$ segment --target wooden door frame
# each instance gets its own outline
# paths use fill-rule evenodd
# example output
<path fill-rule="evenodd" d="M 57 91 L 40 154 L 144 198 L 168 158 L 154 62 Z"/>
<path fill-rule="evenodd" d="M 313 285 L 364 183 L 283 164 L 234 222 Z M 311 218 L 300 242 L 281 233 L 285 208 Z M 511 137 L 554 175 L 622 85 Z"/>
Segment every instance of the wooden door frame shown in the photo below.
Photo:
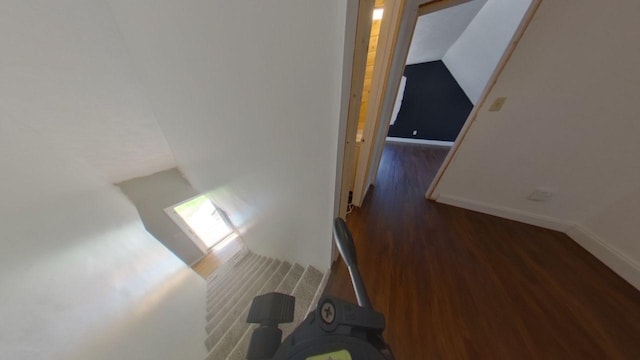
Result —
<path fill-rule="evenodd" d="M 418 17 L 424 15 L 455 6 L 460 5 L 464 3 L 472 1 L 473 0 L 435 0 L 431 1 L 427 1 L 420 4 L 418 8 L 417 15 Z"/>
<path fill-rule="evenodd" d="M 353 192 L 353 205 L 361 206 L 371 183 L 371 170 L 377 135 L 383 125 L 379 120 L 385 109 L 383 106 L 390 80 L 395 58 L 397 57 L 397 41 L 402 31 L 401 27 L 405 21 L 407 12 L 417 14 L 417 2 L 413 0 L 385 0 L 384 13 L 381 24 L 369 97 L 369 105 L 366 111 L 365 124 L 355 171 L 355 180 Z M 399 83 L 394 85 L 397 91 Z"/>
<path fill-rule="evenodd" d="M 353 196 L 353 205 L 361 206 L 370 186 L 374 184 L 391 118 L 392 113 L 416 24 L 418 16 L 455 6 L 472 0 L 434 0 L 430 1 L 410 0 L 386 0 L 383 21 L 381 25 L 378 47 L 371 86 L 371 90 L 365 123 L 365 127 L 357 163 Z"/>
<path fill-rule="evenodd" d="M 384 102 L 379 106 L 382 106 L 381 116 L 377 120 L 381 123 L 380 128 L 375 135 L 373 149 L 370 155 L 371 159 L 366 178 L 368 182 L 367 187 L 374 184 L 377 175 L 382 154 L 390 124 L 392 114 L 398 94 L 400 84 L 406 64 L 411 43 L 417 22 L 418 17 L 459 5 L 472 1 L 473 0 L 432 0 L 430 1 L 418 0 L 413 4 L 409 5 L 406 12 L 403 15 L 403 22 L 400 27 L 396 36 L 398 39 L 394 49 L 397 55 L 393 59 L 392 67 L 395 71 L 390 80 L 394 81 L 393 93 L 389 93 L 384 89 L 385 95 Z"/>
<path fill-rule="evenodd" d="M 380 31 L 380 37 L 376 59 L 374 74 L 371 85 L 372 91 L 369 103 L 376 104 L 368 109 L 363 139 L 356 167 L 356 178 L 353 191 L 353 204 L 361 207 L 370 185 L 373 185 L 377 174 L 393 110 L 413 34 L 418 17 L 464 3 L 472 0 L 435 0 L 431 1 L 411 0 L 388 0 L 385 4 L 385 16 Z M 540 5 L 543 0 L 532 0 L 525 14 L 495 69 L 480 98 L 467 119 L 453 145 L 425 195 L 429 199 L 437 199 L 438 195 L 435 190 L 444 173 L 454 158 L 469 129 L 487 100 L 488 96 Z M 349 187 L 348 180 L 343 175 L 342 190 L 348 196 Z M 347 146 L 352 157 L 346 160 L 352 161 L 355 150 L 355 140 Z M 347 119 L 350 125 L 357 128 L 357 117 Z M 346 200 L 340 204 L 340 211 L 346 211 Z M 353 60 L 362 55 L 355 51 Z M 361 84 L 351 84 L 361 91 Z M 374 98 L 374 86 L 378 88 Z M 388 24 L 385 28 L 385 17 Z M 345 161 L 343 165 L 349 164 Z"/>
<path fill-rule="evenodd" d="M 350 75 L 346 72 L 345 77 L 350 78 L 348 93 L 349 94 L 344 138 L 341 142 L 343 149 L 342 164 L 338 165 L 341 170 L 341 177 L 339 187 L 337 216 L 346 219 L 351 182 L 354 172 L 354 160 L 356 156 L 356 140 L 360 107 L 362 99 L 367 57 L 372 20 L 372 16 L 375 0 L 358 0 L 354 1 L 357 11 L 355 15 L 348 15 L 348 20 L 355 17 L 356 22 L 354 38 L 346 41 L 347 45 L 352 41 L 352 49 L 346 49 L 346 52 L 352 51 L 353 57 L 350 62 L 345 60 L 345 67 L 349 67 Z M 333 251 L 335 257 L 336 251 Z"/>
<path fill-rule="evenodd" d="M 343 65 L 340 106 L 340 115 L 338 133 L 338 142 L 336 172 L 334 191 L 334 200 L 333 217 L 339 217 L 346 219 L 350 187 L 350 182 L 353 172 L 353 161 L 355 154 L 355 146 L 358 122 L 359 106 L 362 95 L 362 85 L 364 78 L 364 71 L 366 67 L 366 51 L 369 41 L 369 34 L 371 27 L 371 20 L 369 16 L 363 17 L 369 5 L 373 10 L 374 0 L 347 0 L 345 32 L 343 58 Z M 331 264 L 337 260 L 339 254 L 335 242 L 331 239 Z"/>

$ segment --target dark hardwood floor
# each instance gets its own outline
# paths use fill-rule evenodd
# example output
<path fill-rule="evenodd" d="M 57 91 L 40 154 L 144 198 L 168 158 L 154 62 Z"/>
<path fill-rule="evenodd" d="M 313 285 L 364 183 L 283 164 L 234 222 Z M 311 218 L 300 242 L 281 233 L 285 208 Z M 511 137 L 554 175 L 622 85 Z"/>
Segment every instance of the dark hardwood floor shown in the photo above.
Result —
<path fill-rule="evenodd" d="M 442 149 L 420 146 L 388 143 L 385 148 L 378 177 L 362 208 L 355 210 L 347 220 L 355 239 L 361 272 L 375 308 L 385 314 L 387 322 L 386 338 L 398 359 L 640 359 L 640 293 L 565 235 L 561 233 L 429 201 L 424 198 L 424 193 L 447 152 Z M 325 293 L 356 302 L 346 268 L 340 259 L 335 265 Z"/>

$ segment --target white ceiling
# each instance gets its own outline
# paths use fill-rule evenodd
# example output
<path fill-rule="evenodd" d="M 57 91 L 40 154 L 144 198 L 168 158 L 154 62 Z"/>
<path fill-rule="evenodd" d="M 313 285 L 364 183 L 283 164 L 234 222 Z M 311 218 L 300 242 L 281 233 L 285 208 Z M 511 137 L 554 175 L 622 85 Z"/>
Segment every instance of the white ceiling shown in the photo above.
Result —
<path fill-rule="evenodd" d="M 94 169 L 97 175 L 113 183 L 174 167 L 176 163 L 134 71 L 129 55 L 107 4 L 103 0 L 87 1 L 62 1 L 50 2 L 12 1 L 0 3 L 0 116 L 10 121 L 19 122 L 37 132 L 60 151 L 70 155 Z"/>
<path fill-rule="evenodd" d="M 487 0 L 474 0 L 469 2 L 433 13 L 421 16 L 418 19 L 409 52 L 407 64 L 414 64 L 432 61 L 441 60 L 447 51 L 460 36 Z"/>

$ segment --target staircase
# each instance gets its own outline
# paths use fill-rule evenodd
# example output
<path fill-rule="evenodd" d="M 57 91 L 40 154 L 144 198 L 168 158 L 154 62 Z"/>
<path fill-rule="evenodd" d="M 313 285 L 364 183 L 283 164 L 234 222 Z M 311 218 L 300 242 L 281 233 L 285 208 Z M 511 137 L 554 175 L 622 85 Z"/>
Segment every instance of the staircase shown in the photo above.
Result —
<path fill-rule="evenodd" d="M 294 323 L 282 324 L 283 339 L 290 334 L 309 312 L 314 311 L 328 278 L 328 272 L 324 274 L 310 266 L 304 268 L 299 265 L 260 256 L 245 249 L 237 254 L 209 277 L 208 282 L 206 326 L 207 336 L 205 343 L 209 352 L 205 360 L 244 360 L 253 329 L 258 325 L 247 324 L 246 320 L 253 297 L 266 293 L 275 292 L 290 294 L 296 297 Z"/>

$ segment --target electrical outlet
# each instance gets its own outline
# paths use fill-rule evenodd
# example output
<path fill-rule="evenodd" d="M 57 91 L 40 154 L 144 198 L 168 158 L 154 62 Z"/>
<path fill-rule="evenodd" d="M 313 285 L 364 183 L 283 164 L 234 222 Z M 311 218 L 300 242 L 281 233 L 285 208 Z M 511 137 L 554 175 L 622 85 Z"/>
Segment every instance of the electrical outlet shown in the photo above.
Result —
<path fill-rule="evenodd" d="M 417 130 L 413 130 L 412 134 L 415 136 L 416 134 L 417 136 Z"/>
<path fill-rule="evenodd" d="M 531 201 L 542 202 L 547 200 L 551 198 L 555 194 L 555 190 L 546 188 L 538 188 L 531 192 L 527 197 L 527 199 Z"/>
<path fill-rule="evenodd" d="M 489 111 L 494 112 L 500 111 L 505 103 L 507 98 L 505 97 L 498 97 L 492 104 L 489 109 Z"/>

